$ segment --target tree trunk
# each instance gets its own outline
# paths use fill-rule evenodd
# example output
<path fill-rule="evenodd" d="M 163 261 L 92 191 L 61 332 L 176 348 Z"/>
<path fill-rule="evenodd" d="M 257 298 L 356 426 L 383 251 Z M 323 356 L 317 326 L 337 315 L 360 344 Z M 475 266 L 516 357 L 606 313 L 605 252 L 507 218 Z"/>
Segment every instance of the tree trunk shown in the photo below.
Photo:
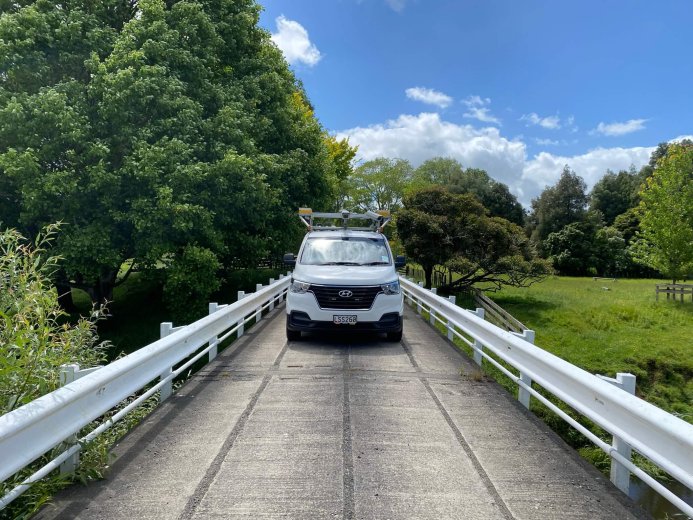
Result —
<path fill-rule="evenodd" d="M 87 291 L 93 303 L 98 305 L 102 305 L 107 303 L 113 301 L 113 292 L 118 271 L 114 270 L 102 274 L 96 282 Z"/>
<path fill-rule="evenodd" d="M 432 288 L 432 275 L 434 267 L 435 266 L 422 266 L 424 270 L 425 278 L 425 287 L 429 289 Z"/>
<path fill-rule="evenodd" d="M 54 283 L 58 296 L 58 305 L 66 312 L 71 313 L 76 311 L 77 309 L 72 298 L 71 287 L 67 276 L 62 270 L 55 274 L 57 275 Z"/>

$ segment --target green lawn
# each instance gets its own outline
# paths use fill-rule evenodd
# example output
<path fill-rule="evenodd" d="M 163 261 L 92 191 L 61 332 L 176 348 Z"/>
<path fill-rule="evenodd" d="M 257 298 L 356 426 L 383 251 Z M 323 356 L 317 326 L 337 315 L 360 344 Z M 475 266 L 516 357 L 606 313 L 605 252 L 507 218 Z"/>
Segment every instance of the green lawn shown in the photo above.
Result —
<path fill-rule="evenodd" d="M 506 288 L 489 296 L 528 327 L 535 330 L 537 345 L 590 372 L 614 376 L 616 372 L 631 372 L 637 376 L 637 392 L 640 397 L 693 423 L 693 302 L 668 301 L 660 294 L 660 301 L 656 303 L 654 287 L 658 280 L 619 280 L 615 282 L 588 278 L 552 277 L 545 281 L 526 288 Z"/>

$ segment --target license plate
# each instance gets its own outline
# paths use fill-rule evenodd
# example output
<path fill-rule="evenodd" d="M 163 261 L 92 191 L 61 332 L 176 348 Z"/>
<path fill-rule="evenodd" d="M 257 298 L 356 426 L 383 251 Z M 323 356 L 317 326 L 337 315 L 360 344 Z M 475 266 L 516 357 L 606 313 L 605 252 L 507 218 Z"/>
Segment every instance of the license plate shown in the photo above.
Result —
<path fill-rule="evenodd" d="M 344 324 L 355 325 L 357 322 L 357 316 L 355 315 L 333 315 L 333 323 L 336 324 Z"/>

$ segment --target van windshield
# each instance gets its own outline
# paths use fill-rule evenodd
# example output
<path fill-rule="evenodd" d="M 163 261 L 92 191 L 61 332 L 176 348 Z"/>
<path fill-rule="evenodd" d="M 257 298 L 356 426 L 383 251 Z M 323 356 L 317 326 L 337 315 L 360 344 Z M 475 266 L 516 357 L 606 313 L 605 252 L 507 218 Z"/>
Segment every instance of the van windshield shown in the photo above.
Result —
<path fill-rule="evenodd" d="M 384 238 L 352 237 L 317 237 L 308 239 L 301 256 L 301 263 L 309 265 L 389 265 L 391 260 Z"/>

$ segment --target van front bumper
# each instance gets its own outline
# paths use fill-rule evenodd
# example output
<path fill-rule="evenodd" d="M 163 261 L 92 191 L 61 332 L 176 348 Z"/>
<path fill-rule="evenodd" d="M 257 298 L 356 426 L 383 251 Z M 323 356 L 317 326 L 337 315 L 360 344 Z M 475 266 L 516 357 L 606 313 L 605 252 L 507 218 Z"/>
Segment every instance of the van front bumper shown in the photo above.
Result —
<path fill-rule="evenodd" d="M 345 332 L 396 332 L 402 329 L 402 316 L 397 312 L 386 313 L 377 321 L 358 321 L 354 324 L 336 324 L 331 321 L 320 321 L 312 320 L 307 313 L 300 311 L 292 311 L 287 317 L 287 329 L 292 331 L 313 332 L 332 332 L 336 331 Z M 334 314 L 349 314 L 349 311 L 334 311 Z"/>

